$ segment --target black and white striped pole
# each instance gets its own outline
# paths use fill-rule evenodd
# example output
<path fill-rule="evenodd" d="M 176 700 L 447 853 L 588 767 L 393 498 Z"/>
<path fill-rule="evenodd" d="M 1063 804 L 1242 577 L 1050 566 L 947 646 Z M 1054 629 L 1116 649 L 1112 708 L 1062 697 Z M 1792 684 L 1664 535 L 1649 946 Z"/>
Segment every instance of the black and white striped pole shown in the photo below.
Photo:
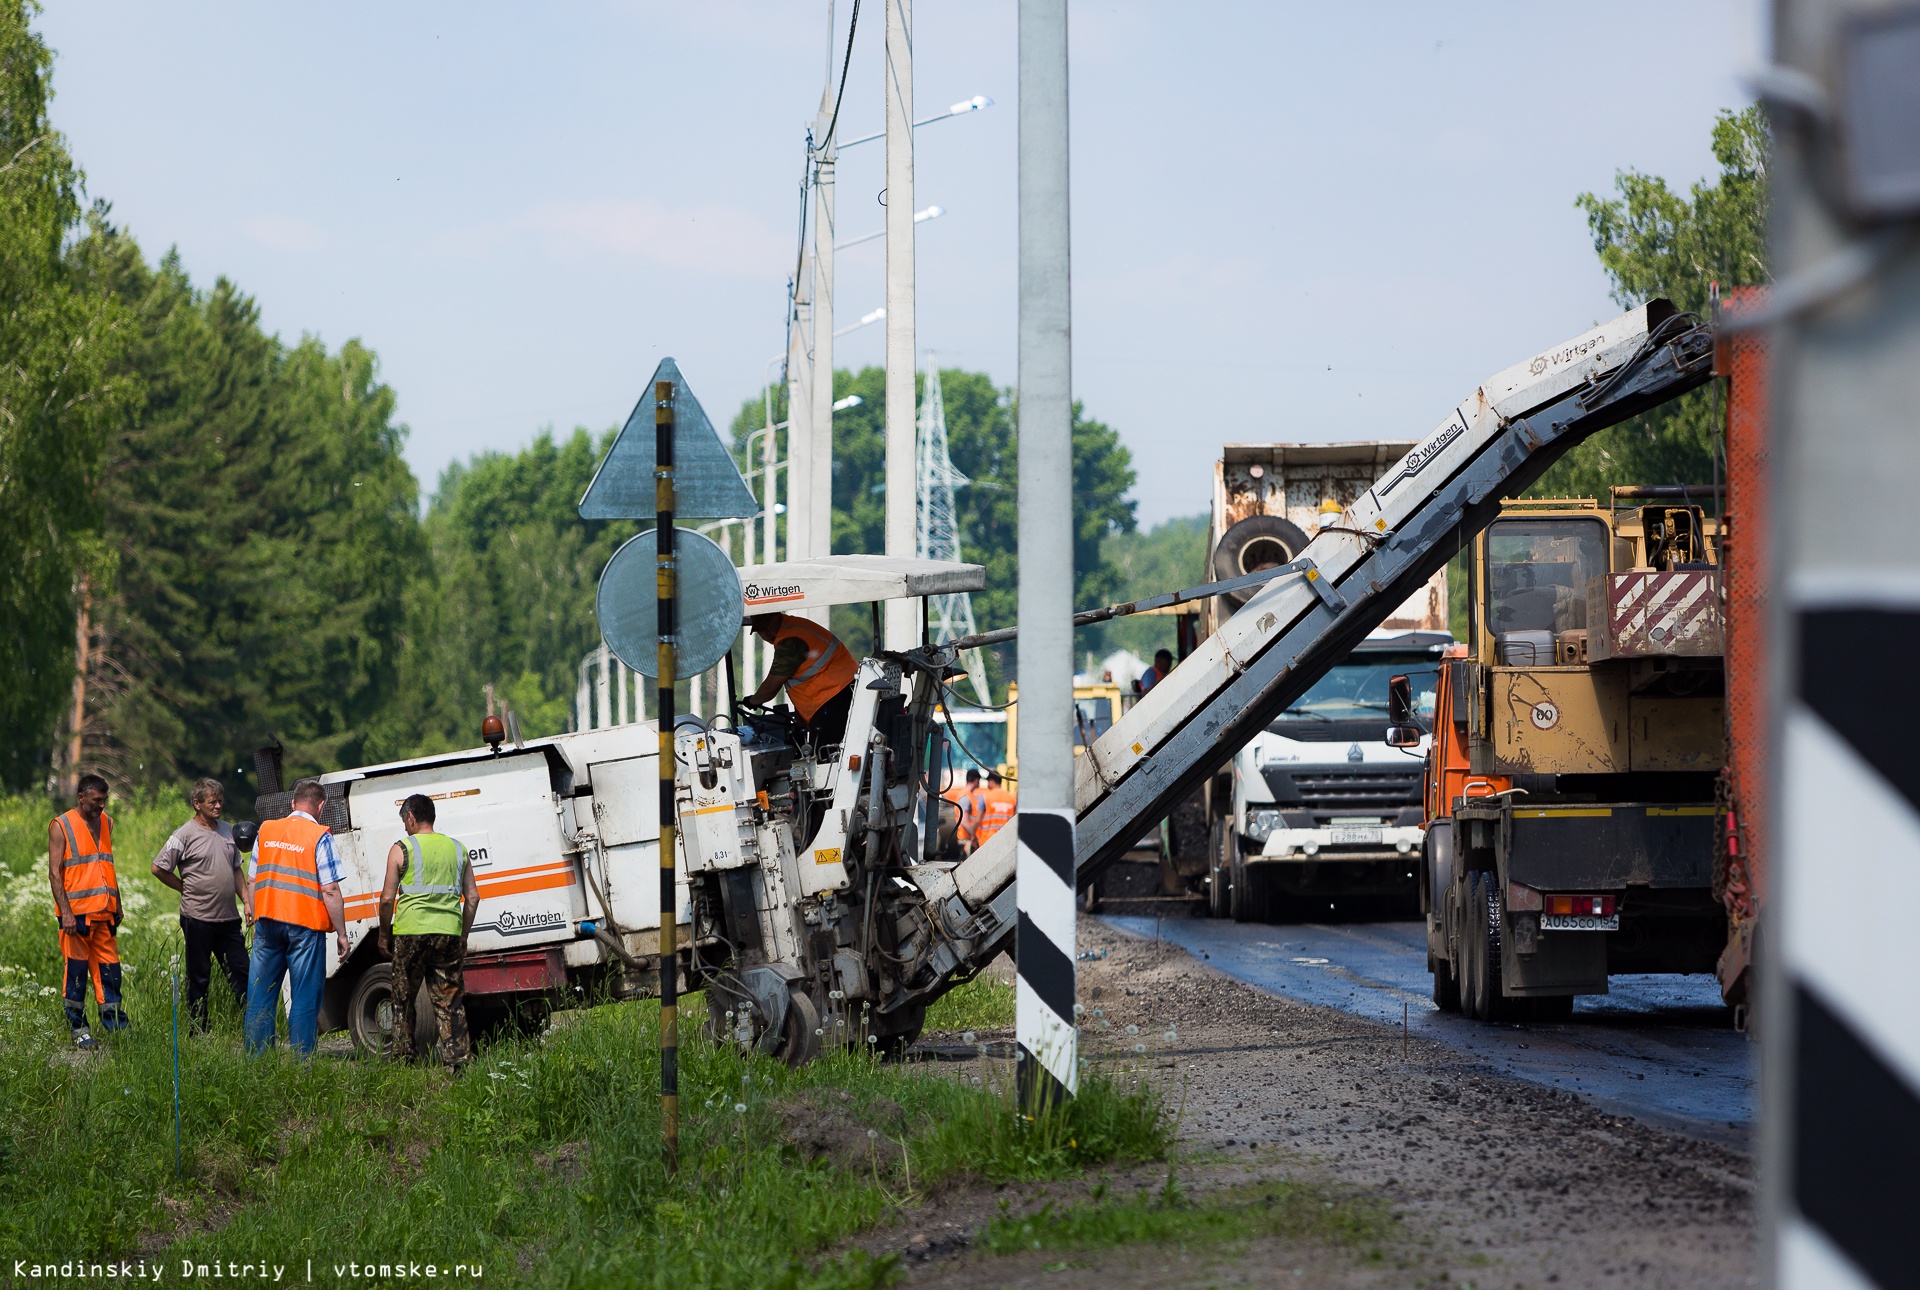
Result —
<path fill-rule="evenodd" d="M 1018 728 L 1016 1015 L 1020 1092 L 1029 1110 L 1057 1104 L 1077 1089 L 1077 1047 L 1073 1019 L 1075 972 L 1073 690 L 1072 404 L 1070 370 L 1067 0 L 1020 0 L 1018 22 L 1019 401 L 1018 648 L 1021 718 Z"/>
<path fill-rule="evenodd" d="M 1771 317 L 1774 489 L 1773 584 L 1786 592 L 1774 625 L 1772 819 L 1778 862 L 1761 916 L 1762 1180 L 1767 1283 L 1782 1288 L 1920 1286 L 1911 1234 L 1920 1206 L 1920 940 L 1907 905 L 1920 884 L 1920 506 L 1920 241 L 1920 178 L 1912 142 L 1920 133 L 1920 14 L 1913 9 L 1833 0 L 1785 0 L 1775 7 L 1775 83 L 1824 100 L 1818 112 L 1775 110 Z"/>
<path fill-rule="evenodd" d="M 677 921 L 676 877 L 675 726 L 677 572 L 674 545 L 676 498 L 674 452 L 674 381 L 662 380 L 654 382 L 656 433 L 655 459 L 657 546 L 657 600 L 656 604 L 659 766 L 659 938 L 661 1127 L 664 1163 L 670 1172 L 677 1171 L 679 1157 L 678 1108 Z"/>

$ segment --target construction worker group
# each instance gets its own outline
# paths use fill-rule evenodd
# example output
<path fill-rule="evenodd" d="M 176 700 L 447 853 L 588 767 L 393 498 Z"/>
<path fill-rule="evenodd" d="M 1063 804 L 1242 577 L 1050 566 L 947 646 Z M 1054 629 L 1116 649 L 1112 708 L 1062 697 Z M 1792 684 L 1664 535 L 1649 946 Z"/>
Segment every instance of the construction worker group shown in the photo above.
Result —
<path fill-rule="evenodd" d="M 201 778 L 188 792 L 193 815 L 169 836 L 151 863 L 155 878 L 179 894 L 189 1021 L 197 1032 L 208 1029 L 211 972 L 215 964 L 244 1012 L 244 1049 L 254 1055 L 273 1048 L 284 983 L 288 1044 L 303 1056 L 315 1052 L 330 938 L 342 962 L 350 952 L 339 863 L 324 815 L 326 792 L 319 779 L 302 779 L 293 786 L 287 815 L 261 823 L 254 839 L 221 820 L 225 793 L 218 781 Z M 435 831 L 434 802 L 415 793 L 399 809 L 403 836 L 391 846 L 380 904 L 379 951 L 392 960 L 394 998 L 408 1005 L 422 992 L 431 1008 L 441 1062 L 456 1072 L 469 1058 L 462 964 L 480 897 L 464 845 Z M 48 870 L 65 968 L 63 1006 L 75 1046 L 88 1051 L 99 1045 L 87 1019 L 86 996 L 90 985 L 103 1035 L 128 1028 L 117 934 L 123 915 L 105 778 L 89 773 L 76 781 L 76 806 L 49 822 Z M 415 1056 L 414 1007 L 395 1006 L 388 1055 L 404 1060 Z M 242 918 L 254 930 L 250 951 L 242 928 Z"/>
<path fill-rule="evenodd" d="M 962 852 L 970 854 L 1009 823 L 1016 813 L 1016 795 L 1008 789 L 1000 770 L 989 770 L 983 784 L 980 770 L 971 767 L 965 772 L 964 783 L 950 787 L 943 796 L 958 808 L 959 816 L 956 832 L 958 846 Z"/>

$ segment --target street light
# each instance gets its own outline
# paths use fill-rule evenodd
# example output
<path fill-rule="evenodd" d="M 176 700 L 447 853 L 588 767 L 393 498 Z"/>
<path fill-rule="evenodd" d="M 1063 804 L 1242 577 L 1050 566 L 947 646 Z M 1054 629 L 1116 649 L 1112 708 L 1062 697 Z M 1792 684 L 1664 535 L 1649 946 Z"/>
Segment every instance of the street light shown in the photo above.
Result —
<path fill-rule="evenodd" d="M 886 235 L 883 229 L 847 241 L 835 243 L 834 250 L 838 252 L 860 244 L 879 239 Z M 947 212 L 942 206 L 934 205 L 914 214 L 913 221 L 915 225 L 944 216 Z"/>
<path fill-rule="evenodd" d="M 976 96 L 951 105 L 943 112 L 912 123 L 915 129 L 934 123 L 956 117 L 968 115 L 994 105 L 994 99 L 981 95 Z M 844 149 L 884 138 L 885 130 L 836 144 L 837 148 Z"/>
<path fill-rule="evenodd" d="M 877 322 L 883 321 L 886 316 L 886 309 L 881 307 L 861 317 L 858 322 L 833 333 L 835 340 Z"/>

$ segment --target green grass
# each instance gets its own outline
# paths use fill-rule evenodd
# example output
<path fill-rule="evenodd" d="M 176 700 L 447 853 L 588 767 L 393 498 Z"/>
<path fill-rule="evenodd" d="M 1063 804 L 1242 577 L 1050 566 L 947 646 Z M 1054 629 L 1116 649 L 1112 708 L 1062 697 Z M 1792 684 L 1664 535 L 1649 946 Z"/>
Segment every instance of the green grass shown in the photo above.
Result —
<path fill-rule="evenodd" d="M 1011 984 L 987 977 L 980 977 L 952 989 L 935 1001 L 928 1009 L 925 1024 L 927 1031 L 954 1032 L 1011 1030 L 1015 1023 L 1015 990 Z"/>
<path fill-rule="evenodd" d="M 1349 1248 L 1368 1247 L 1371 1255 L 1392 1230 L 1394 1220 L 1385 1205 L 1366 1198 L 1338 1198 L 1310 1185 L 1283 1180 L 1241 1185 L 1191 1201 L 1175 1185 L 1125 1199 L 1110 1199 L 1096 1186 L 1093 1204 L 1057 1209 L 1050 1206 L 1030 1216 L 997 1218 L 982 1231 L 975 1247 L 989 1254 L 1009 1254 L 1031 1250 L 1083 1251 L 1121 1246 L 1178 1244 L 1227 1247 L 1261 1238 L 1305 1240 Z"/>
<path fill-rule="evenodd" d="M 821 1255 L 853 1233 L 886 1220 L 915 1191 L 943 1178 L 1055 1179 L 1104 1162 L 1163 1158 L 1171 1143 L 1172 1119 L 1151 1086 L 1093 1067 L 1071 1107 L 1029 1121 L 1004 1090 L 973 1078 L 876 1063 L 865 1054 L 834 1054 L 798 1071 L 706 1042 L 688 1020 L 682 1039 L 682 1170 L 670 1177 L 659 1160 L 657 1006 L 622 1003 L 593 1008 L 540 1036 L 491 1045 L 457 1081 L 431 1068 L 334 1057 L 245 1059 L 240 1050 L 239 1013 L 216 980 L 213 1033 L 181 1039 L 182 1141 L 180 1177 L 174 1173 L 168 959 L 180 951 L 175 898 L 147 877 L 146 862 L 186 811 L 169 803 L 119 803 L 115 843 L 128 917 L 121 931 L 131 1029 L 89 1060 L 73 1061 L 57 995 L 60 971 L 44 866 L 46 804 L 0 799 L 0 1256 L 33 1260 L 163 1255 L 171 1261 L 251 1258 L 321 1269 L 344 1259 L 482 1263 L 488 1282 L 567 1286 L 870 1286 L 895 1275 L 888 1261 Z M 784 1146 L 783 1116 L 814 1098 L 875 1129 L 867 1157 L 839 1167 Z M 954 991 L 963 1016 L 990 1016 L 996 986 Z"/>

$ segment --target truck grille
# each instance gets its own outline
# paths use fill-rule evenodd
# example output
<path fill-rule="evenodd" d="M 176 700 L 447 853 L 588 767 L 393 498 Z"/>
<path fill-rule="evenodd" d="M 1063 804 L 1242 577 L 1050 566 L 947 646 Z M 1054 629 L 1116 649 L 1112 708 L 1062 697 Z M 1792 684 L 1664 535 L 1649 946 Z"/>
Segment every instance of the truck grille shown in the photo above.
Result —
<path fill-rule="evenodd" d="M 1278 806 L 1309 810 L 1320 825 L 1337 816 L 1379 814 L 1382 818 L 1396 816 L 1403 807 L 1420 803 L 1422 772 L 1418 765 L 1409 768 L 1352 766 L 1268 765 L 1261 769 Z"/>

